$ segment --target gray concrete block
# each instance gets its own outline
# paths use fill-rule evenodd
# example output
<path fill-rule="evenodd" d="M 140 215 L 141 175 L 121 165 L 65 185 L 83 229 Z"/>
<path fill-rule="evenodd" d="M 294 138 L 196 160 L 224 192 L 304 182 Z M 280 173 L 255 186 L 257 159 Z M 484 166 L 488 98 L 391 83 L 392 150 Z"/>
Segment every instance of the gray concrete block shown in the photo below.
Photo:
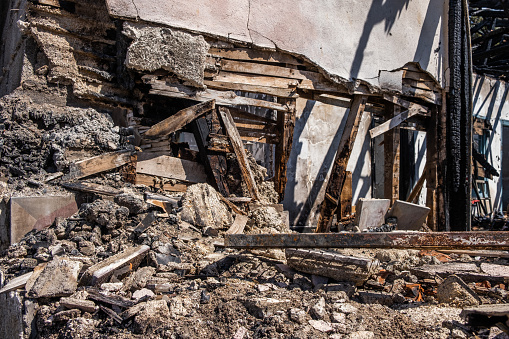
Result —
<path fill-rule="evenodd" d="M 356 207 L 356 211 L 355 224 L 358 225 L 361 231 L 368 228 L 381 226 L 385 221 L 385 217 L 388 210 L 390 206 L 390 199 L 367 199 L 361 198 L 357 203 Z"/>
<path fill-rule="evenodd" d="M 410 203 L 403 201 L 397 200 L 394 204 L 388 214 L 388 216 L 397 218 L 397 230 L 419 230 L 422 226 L 422 224 L 426 222 L 426 218 L 431 208 Z"/>

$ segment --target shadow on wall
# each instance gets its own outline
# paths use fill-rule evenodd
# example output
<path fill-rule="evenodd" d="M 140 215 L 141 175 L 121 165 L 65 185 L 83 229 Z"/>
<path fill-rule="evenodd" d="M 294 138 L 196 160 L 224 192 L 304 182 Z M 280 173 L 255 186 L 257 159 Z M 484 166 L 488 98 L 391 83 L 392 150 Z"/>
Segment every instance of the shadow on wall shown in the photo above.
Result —
<path fill-rule="evenodd" d="M 373 0 L 365 22 L 350 71 L 350 79 L 357 79 L 364 59 L 365 51 L 374 27 L 380 23 L 384 23 L 384 30 L 386 35 L 390 35 L 393 26 L 403 10 L 407 10 L 410 0 Z M 444 0 L 430 0 L 425 17 L 422 23 L 421 31 L 413 62 L 418 62 L 424 69 L 429 63 L 435 34 L 440 22 L 442 15 L 438 16 L 434 15 L 437 10 L 443 11 Z"/>

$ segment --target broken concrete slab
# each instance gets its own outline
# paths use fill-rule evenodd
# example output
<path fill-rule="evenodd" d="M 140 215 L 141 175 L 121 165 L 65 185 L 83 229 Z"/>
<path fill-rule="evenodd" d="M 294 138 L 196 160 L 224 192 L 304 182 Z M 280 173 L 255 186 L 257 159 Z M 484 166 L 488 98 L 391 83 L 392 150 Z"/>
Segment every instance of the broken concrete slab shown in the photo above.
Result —
<path fill-rule="evenodd" d="M 479 268 L 473 263 L 468 263 L 455 262 L 451 263 L 445 263 L 438 265 L 424 265 L 417 267 L 410 268 L 410 272 L 420 278 L 426 278 L 430 279 L 437 275 L 441 277 L 441 278 L 445 278 L 451 275 L 455 275 L 459 277 L 463 280 L 467 282 L 473 282 L 478 281 L 491 280 L 492 278 L 489 274 L 481 272 Z"/>
<path fill-rule="evenodd" d="M 141 245 L 141 246 L 129 248 L 97 264 L 90 267 L 83 275 L 80 280 L 80 285 L 98 285 L 106 281 L 115 271 L 124 267 L 129 266 L 130 270 L 134 269 L 139 265 L 141 261 L 147 254 L 150 249 L 150 247 L 146 245 Z"/>
<path fill-rule="evenodd" d="M 386 216 L 391 217 L 397 217 L 397 230 L 419 230 L 426 221 L 427 216 L 431 208 L 399 200 L 396 201 Z"/>
<path fill-rule="evenodd" d="M 363 302 L 363 303 L 370 304 L 377 304 L 384 305 L 389 307 L 393 305 L 393 302 L 392 295 L 382 293 L 370 292 L 359 292 L 359 296 Z"/>
<path fill-rule="evenodd" d="M 54 221 L 56 217 L 61 217 L 66 218 L 71 216 L 78 211 L 77 203 L 74 194 L 67 196 L 47 196 L 25 197 L 15 197 L 11 198 L 10 209 L 10 225 L 11 230 L 10 235 L 10 240 L 11 244 L 19 242 L 24 235 L 33 229 L 40 230 L 51 225 Z"/>
<path fill-rule="evenodd" d="M 381 226 L 385 221 L 385 217 L 390 206 L 390 199 L 370 199 L 360 198 L 356 206 L 355 224 L 358 225 L 361 231 L 369 228 Z"/>
<path fill-rule="evenodd" d="M 509 267 L 505 265 L 501 265 L 488 263 L 481 263 L 480 268 L 481 272 L 482 272 L 491 276 L 493 280 L 498 280 L 503 281 L 509 279 Z"/>
<path fill-rule="evenodd" d="M 333 331 L 333 329 L 331 325 L 323 320 L 308 320 L 309 324 L 315 329 L 321 332 L 328 333 Z"/>
<path fill-rule="evenodd" d="M 337 253 L 317 250 L 297 249 L 286 249 L 287 265 L 295 269 L 310 274 L 320 275 L 344 282 L 351 282 L 359 286 L 363 285 L 370 275 L 375 272 L 379 264 L 378 260 L 341 255 Z"/>
<path fill-rule="evenodd" d="M 465 282 L 455 275 L 451 275 L 440 284 L 437 289 L 437 300 L 441 303 L 447 303 L 454 304 L 458 306 L 467 306 L 478 305 L 482 302 L 475 292 L 471 290 Z"/>
<path fill-rule="evenodd" d="M 290 304 L 290 300 L 286 299 L 281 299 L 283 300 L 272 298 L 259 297 L 257 298 L 249 298 L 242 300 L 249 313 L 254 316 L 261 319 L 274 315 L 278 311 L 285 311 Z"/>
<path fill-rule="evenodd" d="M 68 296 L 72 294 L 76 291 L 78 283 L 77 278 L 83 264 L 78 261 L 73 261 L 64 257 L 56 258 L 47 264 L 37 277 L 31 287 L 27 292 L 29 297 L 36 298 L 46 298 Z"/>
<path fill-rule="evenodd" d="M 73 298 L 69 297 L 65 297 L 60 299 L 60 305 L 61 305 L 69 309 L 77 309 L 82 310 L 82 311 L 91 313 L 95 312 L 96 308 L 96 306 L 94 302 L 90 300 L 86 300 Z"/>

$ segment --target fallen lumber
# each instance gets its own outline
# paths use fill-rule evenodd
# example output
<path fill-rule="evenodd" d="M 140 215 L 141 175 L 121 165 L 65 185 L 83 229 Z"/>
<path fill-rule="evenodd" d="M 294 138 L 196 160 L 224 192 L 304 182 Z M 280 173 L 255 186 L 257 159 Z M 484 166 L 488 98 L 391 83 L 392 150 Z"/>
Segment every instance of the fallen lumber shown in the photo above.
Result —
<path fill-rule="evenodd" d="M 151 159 L 138 161 L 136 167 L 137 174 L 138 173 L 166 178 L 176 179 L 196 183 L 202 183 L 207 181 L 207 176 L 202 165 L 196 162 L 181 159 L 164 155 L 162 155 Z"/>
<path fill-rule="evenodd" d="M 214 109 L 215 107 L 215 100 L 210 100 L 192 106 L 181 110 L 176 113 L 168 118 L 154 125 L 147 131 L 143 135 L 144 138 L 154 139 L 162 137 L 179 130 L 183 127 L 191 122 L 197 118 Z"/>
<path fill-rule="evenodd" d="M 62 186 L 69 189 L 83 192 L 88 193 L 92 193 L 110 196 L 115 196 L 121 193 L 121 191 L 112 187 L 93 183 L 85 182 L 77 182 L 73 183 L 63 183 Z"/>
<path fill-rule="evenodd" d="M 70 165 L 69 173 L 63 177 L 65 180 L 80 179 L 92 175 L 114 169 L 126 164 L 131 161 L 131 157 L 132 153 L 129 151 L 123 150 L 121 151 L 107 153 L 79 161 Z"/>
<path fill-rule="evenodd" d="M 0 294 L 3 293 L 12 291 L 25 286 L 29 278 L 32 276 L 33 272 L 30 272 L 14 278 L 13 278 L 7 283 L 6 283 L 4 287 L 0 289 Z"/>
<path fill-rule="evenodd" d="M 474 257 L 478 256 L 483 257 L 507 258 L 509 258 L 509 254 L 508 252 L 500 251 L 484 251 L 462 250 L 440 250 L 440 252 L 448 254 L 456 254 L 460 255 L 465 254 Z"/>
<path fill-rule="evenodd" d="M 241 214 L 237 214 L 235 218 L 234 222 L 231 226 L 226 232 L 226 234 L 242 234 L 249 218 L 246 216 Z"/>
<path fill-rule="evenodd" d="M 144 185 L 161 189 L 166 191 L 173 192 L 186 192 L 188 184 L 180 183 L 174 183 L 176 180 L 154 176 L 137 173 L 136 176 L 135 183 L 138 185 Z"/>
<path fill-rule="evenodd" d="M 483 231 L 481 232 L 392 232 L 358 233 L 297 234 L 258 234 L 254 235 L 238 234 L 225 236 L 225 247 L 236 248 L 377 248 L 410 249 L 476 249 L 509 250 L 509 231 Z"/>
<path fill-rule="evenodd" d="M 378 260 L 357 257 L 347 256 L 336 253 L 317 250 L 293 249 L 286 249 L 285 252 L 288 266 L 302 272 L 327 277 L 332 278 L 338 281 L 351 282 L 358 286 L 362 286 L 376 270 L 379 265 Z"/>

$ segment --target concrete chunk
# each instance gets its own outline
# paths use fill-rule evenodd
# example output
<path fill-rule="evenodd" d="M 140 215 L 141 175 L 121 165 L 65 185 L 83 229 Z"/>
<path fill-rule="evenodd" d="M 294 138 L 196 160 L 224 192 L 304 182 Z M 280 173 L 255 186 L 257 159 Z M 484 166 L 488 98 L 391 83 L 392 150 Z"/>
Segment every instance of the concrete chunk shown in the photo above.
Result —
<path fill-rule="evenodd" d="M 358 225 L 361 231 L 368 228 L 377 227 L 381 226 L 385 221 L 385 216 L 390 206 L 390 199 L 366 199 L 362 198 L 357 202 L 356 209 L 355 224 Z"/>
<path fill-rule="evenodd" d="M 148 245 L 142 245 L 137 247 L 133 247 L 104 260 L 97 264 L 90 267 L 83 275 L 80 281 L 80 285 L 99 285 L 107 281 L 116 270 L 129 266 L 131 270 L 136 268 L 147 254 L 150 248 Z"/>
<path fill-rule="evenodd" d="M 77 261 L 73 261 L 64 257 L 60 258 L 57 258 L 47 264 L 41 272 L 28 291 L 28 296 L 35 298 L 44 298 L 68 296 L 75 292 L 77 287 L 77 279 L 83 263 Z"/>
<path fill-rule="evenodd" d="M 275 314 L 275 312 L 280 311 L 286 310 L 290 303 L 290 300 L 287 299 L 281 300 L 273 298 L 266 298 L 262 297 L 260 298 L 250 298 L 244 300 L 244 304 L 250 314 L 258 318 L 264 318 Z"/>
<path fill-rule="evenodd" d="M 394 204 L 388 214 L 389 217 L 397 217 L 397 230 L 419 230 L 426 221 L 426 218 L 431 208 L 410 203 L 403 201 L 397 200 Z"/>
<path fill-rule="evenodd" d="M 438 286 L 437 291 L 437 300 L 441 303 L 451 303 L 458 306 L 466 306 L 479 305 L 481 302 L 481 300 L 477 294 L 471 290 L 465 282 L 455 275 L 451 275 Z"/>

